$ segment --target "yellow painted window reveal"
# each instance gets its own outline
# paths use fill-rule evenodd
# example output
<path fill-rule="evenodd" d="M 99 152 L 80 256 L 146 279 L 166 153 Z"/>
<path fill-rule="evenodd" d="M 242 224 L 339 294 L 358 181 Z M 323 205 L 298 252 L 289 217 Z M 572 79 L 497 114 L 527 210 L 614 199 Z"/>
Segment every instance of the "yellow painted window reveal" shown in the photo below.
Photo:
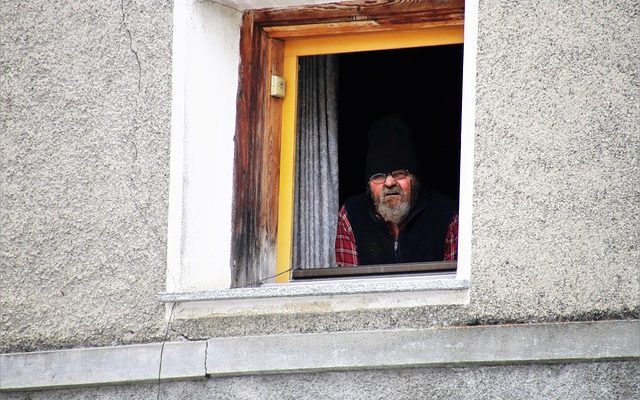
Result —
<path fill-rule="evenodd" d="M 347 34 L 312 38 L 286 40 L 284 52 L 284 76 L 286 83 L 286 88 L 282 112 L 280 180 L 276 267 L 276 282 L 288 282 L 290 274 L 284 273 L 292 267 L 292 251 L 294 198 L 296 125 L 298 57 L 305 56 L 407 48 L 459 44 L 463 43 L 463 26 L 451 26 L 418 30 Z"/>

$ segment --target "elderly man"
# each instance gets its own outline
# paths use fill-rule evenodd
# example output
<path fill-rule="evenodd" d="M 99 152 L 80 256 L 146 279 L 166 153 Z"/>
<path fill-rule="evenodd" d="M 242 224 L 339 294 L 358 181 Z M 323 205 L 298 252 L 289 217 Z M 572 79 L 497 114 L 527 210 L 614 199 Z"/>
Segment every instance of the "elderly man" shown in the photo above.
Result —
<path fill-rule="evenodd" d="M 369 132 L 369 144 L 366 162 L 365 174 L 367 181 L 367 192 L 347 198 L 339 213 L 335 248 L 337 265 L 346 266 L 453 260 L 457 259 L 457 241 L 458 221 L 457 214 L 450 199 L 420 184 L 420 164 L 417 158 L 410 130 L 399 116 L 394 115 L 375 122 Z"/>

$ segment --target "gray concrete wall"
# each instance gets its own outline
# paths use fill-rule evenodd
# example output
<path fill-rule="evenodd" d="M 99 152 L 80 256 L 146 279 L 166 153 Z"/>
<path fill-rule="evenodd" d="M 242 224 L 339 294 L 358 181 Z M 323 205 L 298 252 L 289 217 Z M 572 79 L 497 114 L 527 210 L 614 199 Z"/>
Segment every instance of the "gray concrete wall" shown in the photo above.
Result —
<path fill-rule="evenodd" d="M 279 316 L 219 318 L 202 321 L 175 321 L 174 329 L 187 337 L 200 338 L 210 335 L 234 335 L 430 327 L 443 325 L 541 321 L 640 318 L 640 206 L 639 163 L 640 79 L 638 59 L 640 55 L 640 4 L 636 1 L 601 2 L 593 1 L 556 2 L 548 1 L 484 1 L 480 3 L 477 69 L 477 96 L 475 140 L 471 301 L 468 306 L 438 306 L 389 310 Z"/>
<path fill-rule="evenodd" d="M 168 0 L 22 1 L 6 0 L 0 6 L 1 67 L 0 114 L 1 127 L 0 266 L 1 351 L 29 350 L 35 348 L 76 346 L 85 343 L 137 342 L 161 338 L 164 309 L 156 300 L 156 294 L 164 289 L 166 262 L 166 227 L 170 122 L 172 2 Z"/>
<path fill-rule="evenodd" d="M 530 318 L 556 316 L 567 317 L 638 310 L 640 302 L 640 209 L 639 160 L 640 80 L 638 59 L 640 55 L 640 4 L 636 1 L 577 1 L 561 2 L 543 1 L 482 1 L 480 7 L 478 55 L 473 228 L 472 306 L 482 318 Z"/>
<path fill-rule="evenodd" d="M 200 399 L 204 398 L 257 400 L 310 399 L 392 399 L 396 400 L 435 399 L 451 399 L 474 400 L 493 399 L 534 400 L 631 399 L 640 397 L 640 385 L 636 378 L 640 372 L 640 362 L 603 362 L 587 364 L 521 365 L 448 368 L 418 368 L 412 369 L 255 376 L 251 377 L 215 378 L 197 381 L 162 383 L 159 388 L 159 399 Z M 119 399 L 143 399 L 157 398 L 158 385 L 146 384 L 142 385 L 112 386 L 38 392 L 8 393 L 0 394 L 0 399 L 8 400 L 83 399 L 89 398 L 98 400 Z"/>
<path fill-rule="evenodd" d="M 358 330 L 517 321 L 613 319 L 639 317 L 640 284 L 638 280 L 640 200 L 638 150 L 639 91 L 640 5 L 633 0 L 610 3 L 576 1 L 559 3 L 549 0 L 534 2 L 483 1 L 480 5 L 477 87 L 471 300 L 469 305 L 321 314 L 215 318 L 199 321 L 175 321 L 171 339 L 268 333 Z M 12 351 L 153 341 L 162 338 L 164 315 L 155 295 L 164 289 L 170 96 L 171 2 L 141 1 L 116 2 L 6 1 L 0 9 L 2 88 L 0 100 L 2 137 L 1 246 L 2 333 L 0 351 Z M 566 366 L 546 374 L 557 380 Z M 526 368 L 521 378 L 533 379 Z"/>

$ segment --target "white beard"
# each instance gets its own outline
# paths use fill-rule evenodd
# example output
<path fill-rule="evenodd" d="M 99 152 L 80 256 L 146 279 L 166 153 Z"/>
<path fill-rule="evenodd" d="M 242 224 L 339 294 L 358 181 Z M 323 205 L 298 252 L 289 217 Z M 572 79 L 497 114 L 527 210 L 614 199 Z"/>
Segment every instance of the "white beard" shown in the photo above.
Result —
<path fill-rule="evenodd" d="M 377 213 L 387 222 L 399 224 L 404 220 L 411 210 L 411 199 L 398 187 L 393 188 L 383 188 L 379 197 L 374 198 Z M 401 200 L 393 205 L 391 205 L 384 201 L 385 195 L 390 194 L 391 193 L 399 193 L 401 196 Z"/>
<path fill-rule="evenodd" d="M 384 203 L 379 203 L 377 206 L 377 211 L 384 220 L 391 223 L 400 224 L 406 217 L 409 213 L 411 207 L 410 206 L 409 202 L 404 202 L 404 201 L 394 206 L 390 206 Z"/>

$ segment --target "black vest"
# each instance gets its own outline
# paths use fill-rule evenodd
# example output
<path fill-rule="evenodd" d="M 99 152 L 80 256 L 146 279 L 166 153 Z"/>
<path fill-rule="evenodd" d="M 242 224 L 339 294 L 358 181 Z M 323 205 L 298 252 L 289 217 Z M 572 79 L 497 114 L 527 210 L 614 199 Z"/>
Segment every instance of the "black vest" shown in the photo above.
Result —
<path fill-rule="evenodd" d="M 420 195 L 414 206 L 401 226 L 400 234 L 396 242 L 385 221 L 376 213 L 374 204 L 369 194 L 364 193 L 348 198 L 345 203 L 348 218 L 354 233 L 359 261 L 359 265 L 402 263 L 436 261 L 443 261 L 445 249 L 445 241 L 449 225 L 455 212 L 452 201 L 443 195 L 425 188 Z"/>

